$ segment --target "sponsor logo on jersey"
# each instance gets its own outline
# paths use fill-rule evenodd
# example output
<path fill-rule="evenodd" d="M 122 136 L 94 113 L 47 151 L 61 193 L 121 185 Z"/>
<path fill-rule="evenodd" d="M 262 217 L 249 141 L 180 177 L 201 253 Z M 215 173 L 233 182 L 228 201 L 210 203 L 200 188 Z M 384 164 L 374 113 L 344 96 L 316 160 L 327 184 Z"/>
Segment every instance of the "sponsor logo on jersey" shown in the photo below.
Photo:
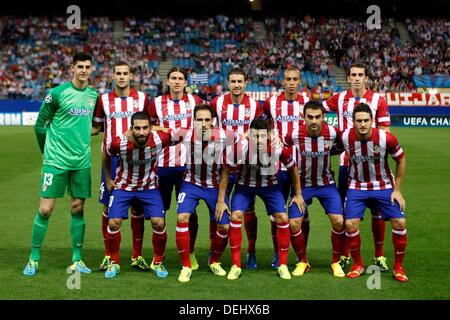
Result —
<path fill-rule="evenodd" d="M 93 110 L 84 108 L 71 108 L 68 112 L 69 115 L 76 116 L 88 116 L 93 113 Z"/>
<path fill-rule="evenodd" d="M 274 119 L 278 122 L 294 122 L 303 120 L 303 117 L 299 115 L 300 116 L 288 115 L 281 115 L 275 118 L 277 119 Z"/>
<path fill-rule="evenodd" d="M 131 165 L 143 166 L 148 164 L 152 162 L 154 160 L 153 156 L 152 158 L 146 159 L 132 160 L 128 161 L 128 164 Z"/>
<path fill-rule="evenodd" d="M 379 156 L 361 155 L 354 155 L 350 158 L 353 160 L 359 162 L 368 161 L 372 161 L 379 160 L 382 158 Z"/>
<path fill-rule="evenodd" d="M 353 111 L 348 111 L 348 110 L 344 112 L 343 111 L 343 116 L 347 118 L 352 118 L 353 114 Z"/>
<path fill-rule="evenodd" d="M 187 112 L 187 113 L 172 115 L 166 115 L 163 117 L 163 121 L 178 121 L 185 120 L 189 118 L 192 118 L 192 112 Z"/>
<path fill-rule="evenodd" d="M 224 119 L 223 122 L 224 125 L 231 126 L 242 126 L 250 124 L 251 121 L 249 120 L 240 120 L 228 119 Z"/>
<path fill-rule="evenodd" d="M 301 151 L 301 155 L 304 157 L 311 158 L 317 158 L 326 156 L 328 152 L 324 151 Z"/>
<path fill-rule="evenodd" d="M 135 112 L 131 111 L 115 111 L 111 113 L 111 118 L 130 118 L 133 114 Z"/>

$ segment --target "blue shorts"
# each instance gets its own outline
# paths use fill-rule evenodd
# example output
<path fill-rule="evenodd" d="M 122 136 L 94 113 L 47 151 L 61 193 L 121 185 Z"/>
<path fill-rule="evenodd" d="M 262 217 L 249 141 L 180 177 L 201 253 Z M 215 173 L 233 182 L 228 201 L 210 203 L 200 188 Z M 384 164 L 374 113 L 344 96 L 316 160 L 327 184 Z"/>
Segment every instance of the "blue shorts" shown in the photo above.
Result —
<path fill-rule="evenodd" d="M 287 171 L 283 170 L 279 170 L 278 175 L 279 184 L 282 191 L 283 196 L 285 200 L 286 203 L 288 199 L 291 192 L 292 181 L 291 180 L 290 173 Z"/>
<path fill-rule="evenodd" d="M 106 186 L 106 184 L 104 172 L 102 168 L 101 175 L 101 181 L 99 198 L 99 202 L 105 205 L 106 206 L 108 206 L 109 202 L 110 195 L 109 191 Z M 110 169 L 111 179 L 115 180 L 116 176 L 116 170 L 118 166 L 119 162 L 119 156 L 112 156 L 111 159 L 111 165 Z"/>
<path fill-rule="evenodd" d="M 266 207 L 267 215 L 271 215 L 275 213 L 286 213 L 286 207 L 282 193 L 279 185 L 264 187 L 248 187 L 236 184 L 231 201 L 231 211 L 240 211 L 245 212 L 251 203 L 254 203 L 257 194 L 263 201 Z"/>
<path fill-rule="evenodd" d="M 215 222 L 215 210 L 217 202 L 218 194 L 219 190 L 215 188 L 209 188 L 198 186 L 189 182 L 183 181 L 177 200 L 178 207 L 177 214 L 184 213 L 195 213 L 195 210 L 199 203 L 200 199 L 204 200 L 209 210 L 210 220 Z M 224 213 L 222 219 L 217 223 L 222 224 L 229 224 L 229 213 Z M 228 197 L 226 194 L 225 198 L 225 202 L 228 206 Z"/>
<path fill-rule="evenodd" d="M 233 173 L 229 175 L 229 179 L 226 192 L 226 196 L 229 198 L 230 198 L 232 193 L 235 186 L 236 176 L 237 175 Z M 250 204 L 249 208 L 254 208 L 255 206 L 255 199 L 253 199 L 253 200 Z M 231 208 L 230 209 L 231 211 Z"/>
<path fill-rule="evenodd" d="M 324 209 L 326 214 L 343 214 L 342 202 L 338 191 L 334 183 L 329 185 L 320 187 L 308 187 L 302 188 L 302 196 L 307 206 L 311 205 L 314 197 L 317 198 Z M 303 216 L 299 209 L 297 205 L 294 204 L 288 208 L 289 218 L 298 218 Z M 293 195 L 291 194 L 291 200 Z"/>
<path fill-rule="evenodd" d="M 171 205 L 172 199 L 172 194 L 174 187 L 177 198 L 179 193 L 185 170 L 184 166 L 180 167 L 158 167 L 157 173 L 158 177 L 158 181 L 159 189 L 163 198 L 164 208 L 167 212 L 169 210 Z"/>
<path fill-rule="evenodd" d="M 158 189 L 154 189 L 139 191 L 127 191 L 116 189 L 112 193 L 109 204 L 108 217 L 110 219 L 115 218 L 128 219 L 128 208 L 131 206 L 141 206 L 143 209 L 145 219 L 154 218 L 165 218 L 165 212 L 162 200 L 161 195 Z"/>
<path fill-rule="evenodd" d="M 388 220 L 394 218 L 405 218 L 405 214 L 400 209 L 399 203 L 395 201 L 392 205 L 390 197 L 394 189 L 378 190 L 362 190 L 348 189 L 345 204 L 345 219 L 355 219 L 359 218 L 363 221 L 365 209 L 372 205 L 377 209 L 381 211 L 383 220 Z"/>

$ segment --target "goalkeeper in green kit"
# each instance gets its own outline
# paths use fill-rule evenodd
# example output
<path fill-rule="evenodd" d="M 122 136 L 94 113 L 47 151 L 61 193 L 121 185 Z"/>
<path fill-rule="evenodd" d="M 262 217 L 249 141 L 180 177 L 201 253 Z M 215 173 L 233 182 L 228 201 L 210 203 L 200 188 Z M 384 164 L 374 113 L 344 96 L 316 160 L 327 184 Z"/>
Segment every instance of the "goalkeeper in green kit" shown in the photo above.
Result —
<path fill-rule="evenodd" d="M 40 257 L 40 249 L 46 234 L 50 216 L 54 208 L 56 198 L 64 198 L 66 189 L 71 198 L 71 213 L 72 263 L 69 268 L 73 271 L 77 270 L 82 273 L 90 273 L 91 271 L 82 260 L 82 248 L 85 231 L 85 223 L 83 214 L 85 199 L 91 197 L 91 150 L 90 146 L 93 111 L 97 100 L 97 92 L 89 86 L 89 77 L 93 70 L 93 59 L 91 55 L 83 53 L 76 53 L 73 58 L 71 69 L 73 76 L 72 81 L 60 85 L 52 89 L 43 102 L 34 128 L 40 149 L 43 154 L 43 164 L 40 182 L 40 204 L 32 228 L 32 245 L 30 258 L 28 263 L 23 271 L 23 275 L 32 276 L 36 274 Z"/>

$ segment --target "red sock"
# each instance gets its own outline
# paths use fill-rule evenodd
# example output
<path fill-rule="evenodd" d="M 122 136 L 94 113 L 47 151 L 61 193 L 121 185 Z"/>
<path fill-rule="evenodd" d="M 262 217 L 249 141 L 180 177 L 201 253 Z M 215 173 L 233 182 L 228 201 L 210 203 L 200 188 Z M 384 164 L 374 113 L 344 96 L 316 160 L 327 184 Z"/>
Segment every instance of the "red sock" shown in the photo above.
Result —
<path fill-rule="evenodd" d="M 244 215 L 244 224 L 248 240 L 248 247 L 247 252 L 251 253 L 249 252 L 255 253 L 256 251 L 255 244 L 256 246 L 257 232 L 257 218 L 256 213 L 254 208 L 250 208 L 248 209 L 247 209 Z"/>
<path fill-rule="evenodd" d="M 306 212 L 305 216 L 304 214 L 304 219 L 302 220 L 302 224 L 301 229 L 302 227 L 302 233 L 304 234 L 305 244 L 305 249 L 307 246 L 309 236 L 310 228 L 310 222 L 308 212 Z"/>
<path fill-rule="evenodd" d="M 167 235 L 166 228 L 164 228 L 164 230 L 160 232 L 153 229 L 152 241 L 153 245 L 154 253 L 154 264 L 160 264 L 163 262 L 164 258 L 165 249 L 167 241 Z"/>
<path fill-rule="evenodd" d="M 276 221 L 272 220 L 274 219 L 273 216 L 270 216 L 271 230 L 272 240 L 275 254 L 276 253 L 278 252 L 277 229 L 277 225 Z"/>
<path fill-rule="evenodd" d="M 288 261 L 289 248 L 290 240 L 290 233 L 289 222 L 285 222 L 287 223 L 277 223 L 277 237 L 278 247 L 279 265 L 287 265 Z"/>
<path fill-rule="evenodd" d="M 145 222 L 143 213 L 141 212 L 137 212 L 133 207 L 131 210 L 131 217 L 130 222 L 132 233 L 133 248 L 132 253 L 132 258 L 135 259 L 140 256 L 142 256 L 142 249 L 144 233 L 144 222 Z"/>
<path fill-rule="evenodd" d="M 107 234 L 108 220 L 109 222 L 107 211 L 107 209 L 105 213 L 105 211 L 102 211 L 102 231 L 104 244 L 105 250 L 105 254 L 106 256 L 110 256 L 110 252 L 109 241 L 107 238 Z"/>
<path fill-rule="evenodd" d="M 189 251 L 190 234 L 189 229 L 189 223 L 177 222 L 176 233 L 176 243 L 178 251 L 180 255 L 181 262 L 183 267 L 187 267 L 191 268 L 191 265 Z"/>
<path fill-rule="evenodd" d="M 109 243 L 109 247 L 110 251 L 111 261 L 120 265 L 120 252 L 121 234 L 120 229 L 116 231 L 111 231 L 108 226 L 107 229 L 107 240 Z"/>
<path fill-rule="evenodd" d="M 346 237 L 345 236 L 345 230 L 339 231 L 332 229 L 331 235 L 332 249 L 332 263 L 338 262 L 342 253 L 345 242 Z"/>
<path fill-rule="evenodd" d="M 351 256 L 354 261 L 355 265 L 363 266 L 363 260 L 362 258 L 360 249 L 361 245 L 361 239 L 359 229 L 355 232 L 350 234 L 346 232 L 345 234 L 346 236 L 346 240 Z"/>
<path fill-rule="evenodd" d="M 198 216 L 195 212 L 194 214 L 191 214 L 189 220 L 189 232 L 190 236 L 189 251 L 190 253 L 194 252 L 195 248 L 195 244 L 197 236 L 198 230 Z"/>
<path fill-rule="evenodd" d="M 385 223 L 382 219 L 381 216 L 372 216 L 372 222 L 371 227 L 373 235 L 374 244 L 375 252 L 375 257 L 377 257 L 384 256 L 384 250 L 385 228 Z"/>
<path fill-rule="evenodd" d="M 350 257 L 350 251 L 348 245 L 347 236 L 346 239 L 344 242 L 342 252 L 341 256 L 342 255 L 346 257 Z M 345 224 L 345 218 L 344 220 L 344 226 Z"/>
<path fill-rule="evenodd" d="M 211 263 L 218 262 L 219 262 L 221 256 L 225 249 L 228 241 L 228 234 L 225 230 L 225 233 L 220 233 L 217 229 L 216 235 L 214 239 L 214 247 L 211 256 Z"/>
<path fill-rule="evenodd" d="M 301 228 L 300 231 L 295 234 L 291 234 L 291 243 L 299 262 L 305 262 L 307 261 L 306 250 L 304 234 L 303 233 Z"/>
<path fill-rule="evenodd" d="M 210 244 L 210 248 L 209 251 L 211 255 L 214 249 L 214 240 L 216 235 L 217 229 L 217 224 L 215 220 L 210 220 L 209 231 Z"/>
<path fill-rule="evenodd" d="M 399 230 L 392 229 L 392 237 L 394 248 L 395 257 L 394 260 L 394 268 L 402 266 L 404 257 L 405 255 L 407 243 L 407 229 Z"/>
<path fill-rule="evenodd" d="M 242 235 L 242 231 L 241 229 L 242 225 L 242 221 L 238 221 L 234 222 L 230 222 L 229 240 L 231 253 L 232 265 L 236 265 L 241 268 L 241 255 Z"/>

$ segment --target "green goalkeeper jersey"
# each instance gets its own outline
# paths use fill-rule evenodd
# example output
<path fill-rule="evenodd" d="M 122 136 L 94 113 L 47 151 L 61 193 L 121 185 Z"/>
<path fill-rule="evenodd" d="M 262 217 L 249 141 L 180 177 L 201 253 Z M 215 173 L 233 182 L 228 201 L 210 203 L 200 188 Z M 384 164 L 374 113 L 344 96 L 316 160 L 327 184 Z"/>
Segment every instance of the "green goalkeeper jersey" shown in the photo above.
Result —
<path fill-rule="evenodd" d="M 98 95 L 96 91 L 89 86 L 81 90 L 75 87 L 71 81 L 58 86 L 51 90 L 42 103 L 35 126 L 35 131 L 41 151 L 44 155 L 44 165 L 50 165 L 61 169 L 70 170 L 77 170 L 91 167 L 91 151 L 90 144 L 93 113 Z"/>

